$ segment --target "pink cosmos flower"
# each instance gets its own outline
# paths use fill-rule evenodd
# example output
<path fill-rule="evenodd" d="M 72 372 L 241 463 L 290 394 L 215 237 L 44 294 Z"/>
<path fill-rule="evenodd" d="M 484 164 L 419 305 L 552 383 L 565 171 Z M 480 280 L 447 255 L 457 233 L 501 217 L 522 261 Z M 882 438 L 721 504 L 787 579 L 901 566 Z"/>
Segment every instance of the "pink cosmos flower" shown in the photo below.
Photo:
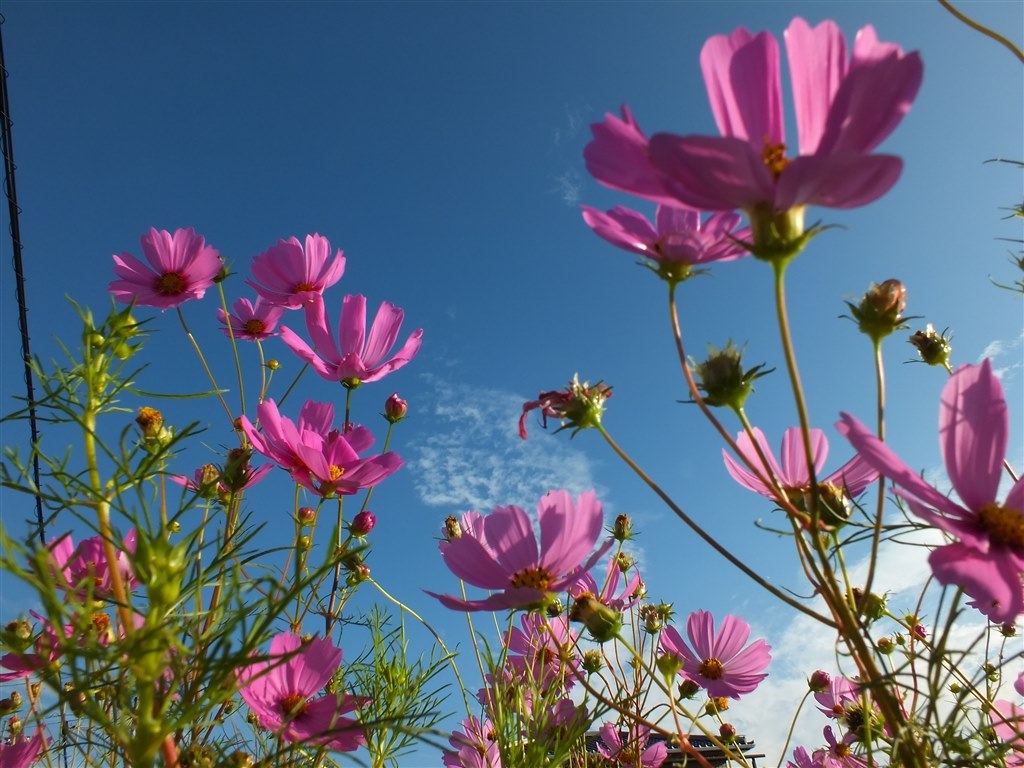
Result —
<path fill-rule="evenodd" d="M 329 240 L 318 234 L 306 235 L 304 248 L 297 238 L 292 237 L 287 240 L 279 240 L 277 244 L 254 258 L 252 265 L 253 280 L 247 280 L 247 284 L 254 288 L 260 296 L 270 304 L 292 309 L 300 308 L 320 297 L 325 290 L 339 281 L 345 270 L 345 259 L 340 248 L 336 253 L 332 262 L 330 258 L 331 246 Z"/>
<path fill-rule="evenodd" d="M 0 656 L 0 666 L 9 671 L 0 673 L 0 684 L 15 679 L 26 677 L 55 663 L 63 655 L 62 639 L 52 623 L 34 611 L 29 611 L 30 615 L 41 624 L 40 631 L 31 645 L 31 652 L 26 648 L 24 653 L 13 652 Z M 63 627 L 64 640 L 74 638 L 75 628 L 70 624 Z"/>
<path fill-rule="evenodd" d="M 748 252 L 736 240 L 749 240 L 751 234 L 747 229 L 736 231 L 742 219 L 738 214 L 727 212 L 716 212 L 702 222 L 700 211 L 677 206 L 658 205 L 656 212 L 656 229 L 642 214 L 620 205 L 605 213 L 588 206 L 582 206 L 584 220 L 599 236 L 618 247 L 644 256 L 660 264 L 693 266 L 719 261 L 730 261 L 744 256 Z"/>
<path fill-rule="evenodd" d="M 855 704 L 859 705 L 861 701 L 859 687 L 857 683 L 845 677 L 836 675 L 830 679 L 826 690 L 815 692 L 814 697 L 819 706 L 819 711 L 833 719 L 838 719 L 844 715 L 848 705 Z"/>
<path fill-rule="evenodd" d="M 613 723 L 605 723 L 599 730 L 600 740 L 595 747 L 602 757 L 623 768 L 659 768 L 668 758 L 667 744 L 660 740 L 649 746 L 650 727 L 633 725 L 627 738 L 623 738 L 626 734 L 620 731 L 619 726 Z"/>
<path fill-rule="evenodd" d="M 565 615 L 547 619 L 536 613 L 523 614 L 520 622 L 522 628 L 512 626 L 505 637 L 505 647 L 508 653 L 506 663 L 519 680 L 525 680 L 527 684 L 545 692 L 556 686 L 560 689 L 569 690 L 574 685 L 576 673 L 581 663 L 574 647 L 579 633 L 572 630 Z"/>
<path fill-rule="evenodd" d="M 849 731 L 840 741 L 836 737 L 830 725 L 823 728 L 823 734 L 827 744 L 826 749 L 814 752 L 816 757 L 821 752 L 821 768 L 870 768 L 866 756 L 854 753 L 851 746 L 856 740 L 854 733 Z"/>
<path fill-rule="evenodd" d="M 358 456 L 372 445 L 373 437 L 369 430 L 358 426 L 343 434 L 332 428 L 333 409 L 330 405 L 309 401 L 301 408 L 298 424 L 280 415 L 275 402 L 270 398 L 256 407 L 262 433 L 244 415 L 240 419 L 241 427 L 256 451 L 272 459 L 289 472 L 295 482 L 321 496 L 348 495 L 378 483 L 398 470 L 404 464 L 397 454 L 391 451 L 365 458 Z"/>
<path fill-rule="evenodd" d="M 76 548 L 70 533 L 49 542 L 47 546 L 51 554 L 55 572 L 59 580 L 58 586 L 71 592 L 80 600 L 84 600 L 90 593 L 94 599 L 105 599 L 112 596 L 113 583 L 101 536 L 97 535 L 83 540 Z M 124 538 L 123 546 L 116 551 L 117 566 L 126 589 L 135 589 L 140 583 L 134 574 L 126 553 L 135 553 L 137 534 L 133 528 Z"/>
<path fill-rule="evenodd" d="M 367 338 L 366 331 L 366 298 L 361 295 L 349 295 L 345 297 L 338 327 L 338 343 L 330 329 L 323 301 L 319 296 L 306 308 L 306 325 L 316 351 L 289 328 L 282 327 L 280 333 L 282 341 L 299 357 L 311 365 L 322 378 L 352 386 L 378 380 L 409 363 L 421 347 L 422 329 L 415 330 L 393 356 L 387 357 L 396 341 L 404 315 L 402 310 L 387 302 L 382 302 Z"/>
<path fill-rule="evenodd" d="M 223 497 L 242 491 L 256 484 L 266 476 L 273 468 L 273 464 L 265 464 L 254 470 L 247 466 L 240 468 L 237 473 L 236 477 L 228 478 L 215 465 L 205 465 L 195 470 L 192 479 L 182 475 L 170 475 L 168 479 L 194 493 L 203 493 L 207 492 Z M 214 475 L 214 480 L 210 481 L 211 468 Z"/>
<path fill-rule="evenodd" d="M 628 192 L 667 206 L 678 206 L 679 202 L 666 185 L 659 170 L 651 163 L 648 137 L 641 130 L 628 106 L 622 105 L 620 117 L 607 113 L 603 122 L 591 124 L 593 138 L 584 149 L 584 158 L 588 170 L 595 179 L 610 187 Z"/>
<path fill-rule="evenodd" d="M 797 119 L 798 157 L 786 158 L 778 42 L 766 31 L 755 35 L 740 26 L 732 34 L 710 37 L 702 50 L 701 63 L 713 113 L 722 137 L 657 134 L 651 138 L 645 157 L 641 141 L 618 126 L 619 146 L 631 139 L 632 152 L 613 164 L 599 147 L 597 130 L 585 156 L 591 173 L 604 184 L 663 202 L 665 191 L 688 205 L 705 210 L 784 211 L 810 205 L 844 208 L 866 205 L 889 190 L 903 169 L 899 158 L 871 153 L 905 116 L 920 86 L 923 69 L 918 53 L 905 54 L 896 44 L 880 42 L 872 26 L 859 30 L 850 59 L 837 24 L 828 20 L 812 28 L 802 18 L 795 18 L 785 34 Z M 637 164 L 631 173 L 622 168 L 632 161 Z"/>
<path fill-rule="evenodd" d="M 117 301 L 165 309 L 176 307 L 188 300 L 202 298 L 206 289 L 212 285 L 223 267 L 217 250 L 206 245 L 203 236 L 197 235 L 192 228 L 176 230 L 172 236 L 168 231 L 152 229 L 140 238 L 143 254 L 149 266 L 127 252 L 114 256 L 114 272 L 120 278 L 109 283 L 108 290 Z"/>
<path fill-rule="evenodd" d="M 327 694 L 317 696 L 334 675 L 342 660 L 342 651 L 327 638 L 315 638 L 305 643 L 299 635 L 283 633 L 272 638 L 268 660 L 255 662 L 236 672 L 240 694 L 255 714 L 260 725 L 290 742 L 298 742 L 332 750 L 351 751 L 366 743 L 363 731 L 356 721 L 342 716 L 364 704 L 366 700 L 343 694 Z"/>
<path fill-rule="evenodd" d="M 813 756 L 809 755 L 805 747 L 801 746 L 794 749 L 793 757 L 794 761 L 787 761 L 787 768 L 822 768 L 823 752 L 819 751 L 815 752 Z"/>
<path fill-rule="evenodd" d="M 26 739 L 23 732 L 14 736 L 10 743 L 0 742 L 0 767 L 5 768 L 28 768 L 39 760 L 46 746 L 46 741 L 42 729 L 37 729 L 31 739 Z"/>
<path fill-rule="evenodd" d="M 525 511 L 516 506 L 498 507 L 487 517 L 473 511 L 462 518 L 462 535 L 439 544 L 444 562 L 457 577 L 474 586 L 497 591 L 485 599 L 469 600 L 427 592 L 452 610 L 475 611 L 529 608 L 543 604 L 551 594 L 562 591 L 607 552 L 614 540 L 609 539 L 587 558 L 601 534 L 603 517 L 602 507 L 592 490 L 581 494 L 575 504 L 567 490 L 549 492 L 538 501 L 538 516 L 541 536 L 539 548 L 532 521 Z"/>
<path fill-rule="evenodd" d="M 820 477 L 828 457 L 829 445 L 823 431 L 811 428 L 810 434 L 816 474 L 822 499 L 845 506 L 845 500 L 857 498 L 878 476 L 878 471 L 858 455 L 821 481 Z M 796 426 L 787 429 L 783 437 L 781 453 L 781 466 L 774 456 L 761 430 L 755 427 L 753 431 L 755 438 L 788 500 L 800 509 L 804 509 L 804 495 L 810 492 L 809 475 L 801 431 Z M 762 482 L 727 451 L 723 449 L 723 458 L 729 474 L 744 487 L 771 499 L 776 499 L 777 494 L 771 486 Z M 736 437 L 737 446 L 745 458 L 764 473 L 761 461 L 747 432 L 740 432 Z"/>
<path fill-rule="evenodd" d="M 771 661 L 770 648 L 762 638 L 744 648 L 750 634 L 750 625 L 738 618 L 728 614 L 724 619 L 720 629 L 716 634 L 713 614 L 699 609 L 688 617 L 687 630 L 690 646 L 685 643 L 676 629 L 669 625 L 662 630 L 661 644 L 663 651 L 676 655 L 683 663 L 682 676 L 693 681 L 705 689 L 710 698 L 729 697 L 735 699 L 754 690 L 768 676 L 763 671 Z"/>
<path fill-rule="evenodd" d="M 633 574 L 616 597 L 622 574 L 615 557 L 609 559 L 607 576 L 603 587 L 599 588 L 596 581 L 590 572 L 582 574 L 574 583 L 570 584 L 567 591 L 571 597 L 578 598 L 584 595 L 589 595 L 594 597 L 604 605 L 617 611 L 626 611 L 640 600 L 640 593 L 638 589 L 641 584 L 641 575 L 638 568 L 632 568 Z"/>
<path fill-rule="evenodd" d="M 1024 709 L 1006 700 L 993 701 L 990 713 L 993 729 L 998 739 L 1006 745 L 1008 750 L 1004 757 L 1007 768 L 1021 768 L 1024 764 Z"/>
<path fill-rule="evenodd" d="M 1019 695 L 1024 696 L 1024 672 L 1021 672 L 1018 676 L 1014 683 L 1014 688 Z"/>
<path fill-rule="evenodd" d="M 962 503 L 957 503 L 925 482 L 858 420 L 844 412 L 836 425 L 869 464 L 895 483 L 898 493 L 917 516 L 959 540 L 934 549 L 928 559 L 938 583 L 958 586 L 972 599 L 970 603 L 995 623 L 1012 623 L 1024 610 L 1024 478 L 1015 482 L 1001 506 L 996 499 L 1008 438 L 1008 413 L 1002 386 L 994 374 L 989 359 L 978 365 L 964 365 L 950 377 L 942 391 L 939 420 L 939 438 L 947 473 Z"/>
<path fill-rule="evenodd" d="M 455 751 L 443 751 L 442 758 L 445 768 L 501 768 L 501 761 L 498 746 L 495 740 L 494 728 L 489 719 L 483 722 L 472 716 L 462 721 L 462 731 L 454 731 L 448 741 Z"/>
<path fill-rule="evenodd" d="M 217 318 L 222 325 L 225 336 L 233 335 L 237 339 L 252 341 L 262 341 L 274 335 L 276 326 L 286 308 L 271 304 L 259 296 L 254 304 L 245 298 L 239 298 L 232 306 L 233 312 L 227 316 L 222 308 L 217 309 Z M 228 328 L 230 324 L 230 335 Z"/>

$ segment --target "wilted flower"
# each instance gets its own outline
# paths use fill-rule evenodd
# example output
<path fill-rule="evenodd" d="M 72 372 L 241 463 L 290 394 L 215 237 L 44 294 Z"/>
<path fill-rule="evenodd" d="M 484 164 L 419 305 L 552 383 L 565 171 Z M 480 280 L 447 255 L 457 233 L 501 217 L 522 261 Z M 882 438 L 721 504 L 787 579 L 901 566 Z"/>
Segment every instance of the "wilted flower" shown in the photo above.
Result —
<path fill-rule="evenodd" d="M 1002 506 L 996 500 L 1008 438 L 1008 412 L 1002 387 L 987 358 L 980 366 L 964 365 L 952 375 L 942 391 L 939 421 L 940 443 L 948 476 L 963 504 L 958 504 L 925 482 L 857 419 L 843 412 L 836 428 L 847 437 L 867 463 L 892 480 L 914 514 L 959 540 L 933 549 L 928 559 L 938 583 L 959 586 L 972 598 L 971 604 L 995 623 L 1013 622 L 1024 610 L 1024 479 L 1014 482 Z"/>
<path fill-rule="evenodd" d="M 246 280 L 267 303 L 290 309 L 297 309 L 320 297 L 325 290 L 338 282 L 344 273 L 345 259 L 341 250 L 330 260 L 331 247 L 328 239 L 318 234 L 312 234 L 305 237 L 305 248 L 295 236 L 279 242 L 252 260 L 252 274 L 255 280 Z"/>
<path fill-rule="evenodd" d="M 363 383 L 376 381 L 409 363 L 421 347 L 423 330 L 419 328 L 411 334 L 400 349 L 388 359 L 389 354 L 396 341 L 404 316 L 404 311 L 387 302 L 382 302 L 367 337 L 366 330 L 366 298 L 361 295 L 349 295 L 344 298 L 342 312 L 339 320 L 337 342 L 330 328 L 322 296 L 317 295 L 306 309 L 306 323 L 313 347 L 284 325 L 280 331 L 281 340 L 301 359 L 310 365 L 323 378 L 353 388 Z"/>
<path fill-rule="evenodd" d="M 192 228 L 176 230 L 172 236 L 168 231 L 152 229 L 140 238 L 143 254 L 149 266 L 127 252 L 114 256 L 114 272 L 120 278 L 109 283 L 108 290 L 116 301 L 165 309 L 179 306 L 187 300 L 202 298 L 206 289 L 212 285 L 223 267 L 218 251 L 206 245 L 203 236 L 196 234 Z"/>
<path fill-rule="evenodd" d="M 599 426 L 604 410 L 604 403 L 612 394 L 611 387 L 600 382 L 592 386 L 587 382 L 580 383 L 577 373 L 564 390 L 556 391 L 542 392 L 537 400 L 525 402 L 519 424 L 519 434 L 522 439 L 527 439 L 526 420 L 529 411 L 540 409 L 544 428 L 547 428 L 547 418 L 557 418 L 565 422 L 558 430 L 574 427 L 574 434 L 583 429 Z"/>
<path fill-rule="evenodd" d="M 498 507 L 487 517 L 475 512 L 466 513 L 461 522 L 462 536 L 440 542 L 439 548 L 446 564 L 457 577 L 474 586 L 497 591 L 489 597 L 481 600 L 469 600 L 427 592 L 451 609 L 467 611 L 494 610 L 539 607 L 549 600 L 552 593 L 562 592 L 612 546 L 611 538 L 590 555 L 602 531 L 603 517 L 602 508 L 593 491 L 582 493 L 575 504 L 567 490 L 557 490 L 544 495 L 537 504 L 541 537 L 539 547 L 530 518 L 525 511 L 516 506 Z"/>
<path fill-rule="evenodd" d="M 723 349 L 719 350 L 712 345 L 708 344 L 708 358 L 703 362 L 690 361 L 698 380 L 697 385 L 704 391 L 703 398 L 708 405 L 719 407 L 727 407 L 737 410 L 741 409 L 746 399 L 753 390 L 753 382 L 775 369 L 761 370 L 765 364 L 760 364 L 745 372 L 741 362 L 742 352 L 730 338 Z"/>
<path fill-rule="evenodd" d="M 750 635 L 750 625 L 736 617 L 727 614 L 716 634 L 713 614 L 700 610 L 691 614 L 686 625 L 690 646 L 685 642 L 674 627 L 666 625 L 661 635 L 661 646 L 664 651 L 678 656 L 683 662 L 682 675 L 701 685 L 712 698 L 723 696 L 735 699 L 754 690 L 768 675 L 763 671 L 771 661 L 770 648 L 762 638 L 743 648 Z"/>
<path fill-rule="evenodd" d="M 333 693 L 317 696 L 332 678 L 342 661 L 342 651 L 327 638 L 315 638 L 305 643 L 299 635 L 283 633 L 272 638 L 268 660 L 255 662 L 237 671 L 239 693 L 253 711 L 261 725 L 286 740 L 334 750 L 351 751 L 366 743 L 362 729 L 355 720 L 341 716 L 362 705 L 362 700 L 345 694 Z"/>

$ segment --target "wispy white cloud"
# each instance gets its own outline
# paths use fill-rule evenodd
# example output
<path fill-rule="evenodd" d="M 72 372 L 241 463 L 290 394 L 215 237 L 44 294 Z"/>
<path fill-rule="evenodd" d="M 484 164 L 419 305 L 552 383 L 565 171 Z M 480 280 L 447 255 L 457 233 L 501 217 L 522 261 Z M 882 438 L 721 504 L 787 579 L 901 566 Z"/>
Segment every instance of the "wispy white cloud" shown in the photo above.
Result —
<path fill-rule="evenodd" d="M 579 204 L 581 198 L 582 182 L 580 173 L 574 169 L 570 169 L 554 177 L 554 181 L 555 185 L 552 191 L 556 192 L 567 206 L 575 206 Z"/>
<path fill-rule="evenodd" d="M 575 494 L 592 488 L 602 493 L 595 480 L 590 461 L 582 451 L 574 447 L 566 435 L 553 436 L 536 428 L 525 442 L 518 437 L 517 422 L 525 397 L 508 391 L 475 388 L 432 379 L 434 406 L 424 417 L 427 437 L 414 441 L 406 452 L 411 458 L 409 465 L 419 497 L 426 505 L 449 508 L 454 512 L 472 509 L 487 511 L 496 505 L 515 504 L 531 511 L 542 494 L 551 489 L 564 488 Z"/>
<path fill-rule="evenodd" d="M 564 118 L 563 122 L 556 126 L 553 131 L 553 139 L 555 144 L 576 138 L 584 124 L 584 113 L 589 112 L 589 108 L 585 105 L 581 103 L 566 103 L 563 108 L 564 110 Z"/>
<path fill-rule="evenodd" d="M 993 371 L 998 378 L 1003 379 L 1011 375 L 1013 371 L 1024 368 L 1024 358 L 1021 353 L 1024 346 L 1024 329 L 1016 339 L 1008 340 L 994 340 L 987 345 L 977 359 L 978 363 L 987 358 L 993 361 Z"/>

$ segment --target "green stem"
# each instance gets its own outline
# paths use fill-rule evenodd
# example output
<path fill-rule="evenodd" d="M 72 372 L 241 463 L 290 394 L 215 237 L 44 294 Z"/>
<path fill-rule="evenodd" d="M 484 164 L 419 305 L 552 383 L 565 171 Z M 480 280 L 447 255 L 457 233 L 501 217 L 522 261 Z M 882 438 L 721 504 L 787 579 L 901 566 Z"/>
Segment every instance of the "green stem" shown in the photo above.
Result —
<path fill-rule="evenodd" d="M 880 474 L 878 484 L 878 495 L 875 519 L 873 529 L 871 552 L 864 590 L 867 596 L 871 593 L 876 569 L 881 538 L 885 501 L 885 477 Z M 876 376 L 876 400 L 877 418 L 876 429 L 879 440 L 885 441 L 885 377 L 881 343 L 881 339 L 876 337 L 873 341 L 874 349 L 874 360 Z"/>
<path fill-rule="evenodd" d="M 224 397 L 202 352 L 194 336 L 188 327 L 180 307 L 176 308 L 177 315 L 188 339 L 192 345 L 211 384 L 230 422 L 234 424 L 234 416 Z"/>
<path fill-rule="evenodd" d="M 237 342 L 230 320 L 230 315 L 223 286 L 223 282 L 218 282 L 217 285 L 222 307 L 225 317 L 225 323 L 232 350 L 239 390 L 240 402 L 240 415 L 245 415 L 245 407 L 246 401 L 241 364 Z"/>

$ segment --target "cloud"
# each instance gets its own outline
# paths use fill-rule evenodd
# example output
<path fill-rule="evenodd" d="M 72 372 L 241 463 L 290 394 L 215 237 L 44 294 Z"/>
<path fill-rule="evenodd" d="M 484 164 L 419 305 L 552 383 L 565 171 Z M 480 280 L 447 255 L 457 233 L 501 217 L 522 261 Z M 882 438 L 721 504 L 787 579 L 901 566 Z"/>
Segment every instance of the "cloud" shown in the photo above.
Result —
<path fill-rule="evenodd" d="M 577 206 L 581 198 L 582 182 L 580 173 L 574 169 L 570 169 L 559 175 L 554 177 L 555 186 L 552 191 L 558 193 L 564 203 L 568 206 Z"/>
<path fill-rule="evenodd" d="M 595 480 L 590 461 L 584 453 L 573 446 L 567 435 L 552 435 L 534 428 L 528 440 L 520 440 L 517 430 L 517 422 L 526 397 L 508 391 L 474 388 L 432 378 L 434 408 L 424 416 L 426 436 L 411 443 L 407 452 L 411 459 L 408 464 L 417 493 L 425 505 L 450 508 L 454 512 L 472 509 L 488 511 L 496 505 L 514 504 L 531 511 L 540 497 L 550 489 L 565 488 L 574 494 L 593 489 L 603 495 Z"/>
<path fill-rule="evenodd" d="M 568 103 L 564 105 L 564 124 L 555 127 L 553 133 L 554 144 L 558 144 L 565 140 L 571 140 L 577 137 L 584 122 L 584 113 L 592 111 L 587 106 L 581 103 Z"/>
<path fill-rule="evenodd" d="M 979 356 L 977 362 L 981 362 L 987 358 L 993 361 L 993 371 L 998 378 L 1003 379 L 1009 376 L 1014 370 L 1024 368 L 1024 363 L 1021 359 L 1020 351 L 1024 343 L 1024 330 L 1021 335 L 1012 340 L 994 340 L 987 345 Z M 1004 365 L 999 365 L 1000 360 L 1007 356 L 1011 359 Z"/>

